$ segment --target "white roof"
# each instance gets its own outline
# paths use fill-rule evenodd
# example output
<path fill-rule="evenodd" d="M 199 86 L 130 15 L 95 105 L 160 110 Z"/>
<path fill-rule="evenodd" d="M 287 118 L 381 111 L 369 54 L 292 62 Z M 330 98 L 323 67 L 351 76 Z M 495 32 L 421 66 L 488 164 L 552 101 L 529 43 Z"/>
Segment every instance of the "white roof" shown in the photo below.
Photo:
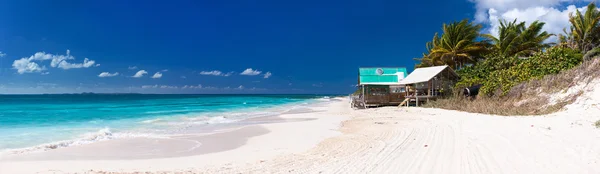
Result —
<path fill-rule="evenodd" d="M 402 84 L 401 84 L 398 82 L 393 83 L 395 82 L 368 82 L 366 83 L 361 83 L 358 85 L 404 85 Z"/>
<path fill-rule="evenodd" d="M 426 82 L 428 81 L 444 70 L 449 67 L 446 65 L 442 65 L 444 66 L 437 66 L 422 68 L 417 68 L 404 79 L 400 82 L 398 83 L 401 84 L 412 84 Z"/>

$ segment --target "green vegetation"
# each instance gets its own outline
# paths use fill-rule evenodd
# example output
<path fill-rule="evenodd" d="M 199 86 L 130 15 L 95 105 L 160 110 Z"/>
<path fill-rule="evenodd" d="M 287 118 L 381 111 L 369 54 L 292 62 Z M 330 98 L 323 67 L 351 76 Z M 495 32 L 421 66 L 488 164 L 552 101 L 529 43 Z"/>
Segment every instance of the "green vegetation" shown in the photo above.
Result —
<path fill-rule="evenodd" d="M 556 74 L 564 70 L 570 69 L 580 64 L 582 60 L 582 56 L 578 51 L 568 48 L 562 48 L 556 47 L 548 49 L 544 52 L 537 52 L 526 59 L 521 59 L 514 57 L 506 59 L 506 62 L 499 61 L 500 64 L 493 65 L 490 67 L 497 67 L 495 68 L 491 68 L 483 66 L 477 66 L 471 69 L 460 71 L 465 77 L 475 77 L 471 79 L 465 78 L 460 81 L 461 85 L 467 86 L 475 84 L 473 79 L 478 79 L 478 84 L 484 84 L 480 91 L 484 94 L 491 96 L 495 95 L 502 96 L 504 95 L 517 84 L 535 79 L 539 79 L 550 74 Z M 506 63 L 514 63 L 512 67 Z M 487 63 L 491 65 L 495 63 Z"/>
<path fill-rule="evenodd" d="M 580 50 L 583 54 L 599 46 L 600 42 L 600 13 L 594 3 L 592 3 L 587 6 L 586 13 L 582 15 L 578 9 L 574 15 L 570 15 L 569 21 L 571 25 L 569 32 L 565 31 L 565 35 L 560 35 L 559 37 L 560 45 L 568 46 L 569 47 Z"/>
<path fill-rule="evenodd" d="M 427 43 L 428 53 L 424 54 L 422 58 L 416 58 L 422 63 L 416 66 L 418 67 L 422 67 L 442 65 L 446 64 L 455 69 L 463 66 L 467 64 L 471 64 L 477 62 L 475 58 L 487 51 L 485 43 L 475 41 L 480 36 L 479 32 L 483 26 L 467 21 L 469 20 L 462 20 L 462 21 L 449 24 L 444 24 L 442 29 L 444 33 L 439 38 L 437 32 L 434 36 L 432 41 Z"/>
<path fill-rule="evenodd" d="M 500 25 L 494 34 L 481 34 L 481 25 L 471 23 L 466 20 L 443 25 L 441 34 L 435 33 L 433 39 L 426 44 L 427 52 L 420 58 L 414 59 L 419 62 L 415 67 L 423 67 L 443 65 L 450 65 L 462 78 L 454 85 L 455 91 L 462 91 L 461 89 L 478 84 L 483 85 L 476 100 L 467 100 L 457 95 L 427 104 L 426 107 L 433 107 L 503 115 L 514 114 L 520 115 L 543 114 L 557 111 L 582 93 L 573 94 L 562 101 L 548 105 L 548 98 L 537 96 L 542 92 L 558 92 L 586 79 L 591 79 L 586 77 L 596 77 L 595 72 L 600 72 L 600 61 L 591 61 L 600 56 L 600 12 L 594 3 L 590 3 L 584 13 L 578 10 L 569 16 L 570 27 L 564 29 L 564 33 L 556 35 L 543 31 L 545 23 L 537 21 L 531 23 L 527 26 L 525 22 L 509 21 L 500 21 Z M 551 43 L 552 36 L 557 36 L 557 43 Z M 577 76 L 586 76 L 583 78 L 574 78 Z"/>
<path fill-rule="evenodd" d="M 530 56 L 537 52 L 539 52 L 543 49 L 552 46 L 548 43 L 544 43 L 544 41 L 553 35 L 541 30 L 546 23 L 536 21 L 532 23 L 529 27 L 525 28 L 525 22 L 516 23 L 516 19 L 512 22 L 500 21 L 500 26 L 498 31 L 498 37 L 488 34 L 481 35 L 486 38 L 493 43 L 490 49 L 499 55 L 507 57 L 516 55 L 521 56 Z"/>
<path fill-rule="evenodd" d="M 442 65 L 448 65 L 455 69 L 461 78 L 454 87 L 460 89 L 477 84 L 483 84 L 480 95 L 501 97 L 507 94 L 512 88 L 521 83 L 542 78 L 547 75 L 556 74 L 575 67 L 585 60 L 590 60 L 600 54 L 600 14 L 595 4 L 590 3 L 584 15 L 579 11 L 570 15 L 570 22 L 572 26 L 558 37 L 559 44 L 550 43 L 548 39 L 554 35 L 542 30 L 545 23 L 536 21 L 526 26 L 525 22 L 510 21 L 500 21 L 497 35 L 487 34 L 480 34 L 481 25 L 471 23 L 466 20 L 442 25 L 443 32 L 439 37 L 437 32 L 432 41 L 427 43 L 427 52 L 420 58 L 416 58 L 419 62 L 415 67 L 424 67 Z"/>

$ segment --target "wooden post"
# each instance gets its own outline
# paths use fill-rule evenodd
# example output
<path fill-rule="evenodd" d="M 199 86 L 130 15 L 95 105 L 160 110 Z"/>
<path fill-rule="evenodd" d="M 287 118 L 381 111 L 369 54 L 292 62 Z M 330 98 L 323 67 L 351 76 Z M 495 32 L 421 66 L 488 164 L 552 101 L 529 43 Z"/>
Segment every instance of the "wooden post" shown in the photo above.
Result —
<path fill-rule="evenodd" d="M 428 87 L 428 93 L 427 95 L 426 102 L 429 102 L 429 97 L 432 95 L 433 91 L 433 84 L 434 80 L 432 80 L 427 84 L 429 84 Z"/>
<path fill-rule="evenodd" d="M 410 95 L 409 88 L 411 86 L 406 85 L 405 88 L 405 93 L 406 91 L 405 98 L 409 99 L 408 100 L 406 103 L 406 106 L 409 107 L 410 100 L 410 96 L 409 93 Z"/>
<path fill-rule="evenodd" d="M 365 93 L 365 87 L 367 86 L 363 85 L 362 87 L 363 99 L 363 104 L 364 102 L 366 107 L 366 97 L 367 95 Z"/>
<path fill-rule="evenodd" d="M 419 107 L 419 102 L 418 95 L 419 94 L 415 95 L 416 101 L 416 107 Z"/>
<path fill-rule="evenodd" d="M 431 95 L 431 88 L 433 80 L 432 80 L 428 82 L 428 87 L 427 94 L 428 96 Z"/>

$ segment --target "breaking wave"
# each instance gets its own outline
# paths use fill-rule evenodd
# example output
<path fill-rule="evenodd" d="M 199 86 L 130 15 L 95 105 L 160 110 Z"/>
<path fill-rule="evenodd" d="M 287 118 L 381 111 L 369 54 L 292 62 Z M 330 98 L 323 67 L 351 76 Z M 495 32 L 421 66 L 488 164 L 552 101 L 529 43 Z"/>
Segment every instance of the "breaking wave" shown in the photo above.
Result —
<path fill-rule="evenodd" d="M 35 146 L 31 147 L 15 149 L 8 149 L 1 153 L 14 154 L 21 154 L 25 153 L 46 151 L 56 149 L 75 146 L 89 144 L 102 141 L 121 138 L 133 138 L 137 137 L 158 138 L 167 138 L 166 136 L 162 136 L 150 134 L 125 133 L 115 133 L 111 132 L 110 128 L 104 128 L 95 132 L 85 133 L 79 138 L 71 140 L 67 140 L 54 142 Z"/>

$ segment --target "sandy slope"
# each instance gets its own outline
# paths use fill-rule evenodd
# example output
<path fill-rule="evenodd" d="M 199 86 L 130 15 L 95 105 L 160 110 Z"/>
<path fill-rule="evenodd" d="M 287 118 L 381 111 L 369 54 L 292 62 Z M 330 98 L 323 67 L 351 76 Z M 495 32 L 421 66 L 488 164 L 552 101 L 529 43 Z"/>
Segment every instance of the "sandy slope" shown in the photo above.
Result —
<path fill-rule="evenodd" d="M 595 115 L 586 115 L 581 112 L 565 112 L 553 116 L 537 117 L 505 117 L 466 113 L 434 109 L 407 108 L 395 108 L 391 107 L 357 111 L 351 114 L 352 119 L 344 122 L 341 130 L 344 135 L 328 139 L 306 153 L 281 156 L 272 160 L 256 164 L 208 169 L 207 173 L 322 173 L 600 173 L 600 129 L 593 128 L 591 120 L 600 119 L 599 112 L 594 111 Z"/>
<path fill-rule="evenodd" d="M 592 126 L 593 122 L 600 119 L 600 110 L 597 106 L 585 107 L 573 107 L 568 111 L 547 116 L 529 117 L 510 117 L 485 115 L 435 109 L 389 107 L 364 110 L 351 110 L 346 100 L 329 105 L 326 112 L 284 116 L 290 118 L 317 117 L 316 122 L 298 122 L 264 125 L 271 133 L 249 139 L 246 145 L 229 151 L 183 158 L 119 161 L 121 165 L 111 161 L 93 162 L 79 162 L 83 167 L 72 167 L 67 171 L 84 171 L 88 169 L 111 171 L 131 171 L 167 173 L 175 172 L 188 173 L 600 173 L 600 130 Z M 39 167 L 40 162 L 28 162 L 7 166 L 12 169 L 29 166 Z M 67 167 L 64 161 L 51 161 L 40 166 L 57 166 Z M 345 118 L 349 120 L 341 122 L 340 134 L 336 136 L 333 124 Z M 0 174 L 6 165 L 0 164 Z M 322 137 L 314 136 L 323 133 Z"/>

